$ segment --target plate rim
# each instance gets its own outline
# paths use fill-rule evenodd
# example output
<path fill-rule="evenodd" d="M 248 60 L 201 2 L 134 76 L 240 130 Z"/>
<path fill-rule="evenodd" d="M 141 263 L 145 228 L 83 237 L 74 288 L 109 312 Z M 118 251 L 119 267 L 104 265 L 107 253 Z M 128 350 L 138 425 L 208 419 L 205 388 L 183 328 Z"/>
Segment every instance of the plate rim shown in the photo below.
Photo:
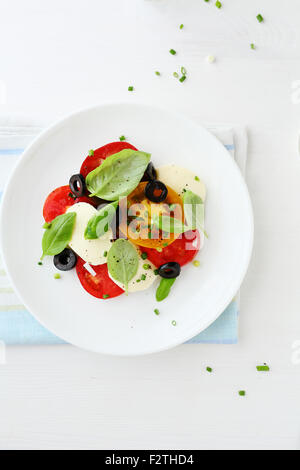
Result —
<path fill-rule="evenodd" d="M 240 288 L 248 270 L 253 250 L 254 240 L 254 219 L 253 208 L 251 199 L 246 181 L 237 163 L 232 157 L 217 137 L 213 134 L 205 127 L 183 113 L 167 108 L 146 103 L 134 103 L 127 101 L 120 102 L 104 102 L 91 106 L 82 108 L 76 111 L 63 116 L 47 127 L 39 134 L 32 141 L 19 158 L 12 171 L 5 185 L 2 196 L 0 211 L 0 246 L 4 267 L 15 292 L 20 298 L 25 308 L 43 327 L 56 336 L 79 348 L 105 355 L 120 357 L 132 357 L 158 353 L 171 349 L 184 343 L 205 330 L 216 321 L 228 306 Z M 244 192 L 248 208 L 247 209 L 250 232 L 248 235 L 247 254 L 244 265 L 238 280 L 234 285 L 233 292 L 224 297 L 223 306 L 216 310 L 216 314 L 202 325 L 200 329 L 179 340 L 175 340 L 162 347 L 142 352 L 108 352 L 97 350 L 92 347 L 88 348 L 72 341 L 61 337 L 57 332 L 42 321 L 38 315 L 32 313 L 30 309 L 20 293 L 13 279 L 13 276 L 9 269 L 3 244 L 4 234 L 4 227 L 5 207 L 11 185 L 16 173 L 18 172 L 19 166 L 25 162 L 37 145 L 53 132 L 65 124 L 69 119 L 106 107 L 123 107 L 130 106 L 134 108 L 144 109 L 146 108 L 167 114 L 191 124 L 202 129 L 215 143 L 222 151 L 229 164 L 234 170 Z"/>

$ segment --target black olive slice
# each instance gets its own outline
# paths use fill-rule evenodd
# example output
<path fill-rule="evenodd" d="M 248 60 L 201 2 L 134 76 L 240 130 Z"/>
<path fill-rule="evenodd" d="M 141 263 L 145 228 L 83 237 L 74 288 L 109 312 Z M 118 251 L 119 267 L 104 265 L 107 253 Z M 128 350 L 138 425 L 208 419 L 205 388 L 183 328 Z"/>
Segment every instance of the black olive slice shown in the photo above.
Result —
<path fill-rule="evenodd" d="M 54 256 L 54 260 L 53 260 L 55 267 L 59 270 L 64 271 L 68 271 L 72 269 L 76 266 L 77 261 L 77 257 L 73 250 L 69 249 L 71 248 L 66 248 L 59 254 Z"/>
<path fill-rule="evenodd" d="M 85 178 L 80 174 L 76 174 L 72 176 L 69 181 L 69 185 L 72 192 L 76 197 L 82 197 L 85 193 L 86 189 Z"/>
<path fill-rule="evenodd" d="M 162 182 L 157 180 L 152 180 L 154 181 L 151 181 L 146 185 L 145 192 L 146 197 L 151 201 L 157 203 L 162 202 L 166 199 L 168 194 L 168 190 L 166 186 Z"/>
<path fill-rule="evenodd" d="M 157 173 L 154 166 L 152 162 L 150 162 L 147 167 L 145 171 L 144 175 L 141 181 L 151 181 L 156 179 L 157 175 Z"/>
<path fill-rule="evenodd" d="M 168 262 L 159 267 L 158 272 L 159 275 L 164 278 L 169 279 L 175 278 L 178 277 L 181 271 L 181 268 L 179 263 L 175 262 Z"/>

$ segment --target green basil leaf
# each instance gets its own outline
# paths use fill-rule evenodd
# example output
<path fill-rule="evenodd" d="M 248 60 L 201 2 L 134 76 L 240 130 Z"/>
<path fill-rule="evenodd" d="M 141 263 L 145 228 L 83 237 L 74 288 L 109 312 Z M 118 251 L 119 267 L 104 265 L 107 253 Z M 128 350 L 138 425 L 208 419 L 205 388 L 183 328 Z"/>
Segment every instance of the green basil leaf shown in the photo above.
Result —
<path fill-rule="evenodd" d="M 107 263 L 108 270 L 113 279 L 122 283 L 125 287 L 126 293 L 128 289 L 128 284 L 131 279 L 136 275 L 138 269 L 139 261 L 139 257 L 137 251 L 133 245 L 127 240 L 123 239 L 117 239 L 113 244 L 108 254 Z"/>
<path fill-rule="evenodd" d="M 189 228 L 193 230 L 196 229 L 204 230 L 204 219 L 205 213 L 204 208 L 204 204 L 201 198 L 190 190 L 189 190 L 184 193 L 183 199 L 184 207 L 184 211 L 186 222 Z"/>
<path fill-rule="evenodd" d="M 184 223 L 180 220 L 179 219 L 167 216 L 160 216 L 159 219 L 159 229 L 165 232 L 179 234 L 183 233 L 188 230 L 188 227 L 184 225 Z"/>
<path fill-rule="evenodd" d="M 90 196 L 96 196 L 105 200 L 112 201 L 118 200 L 119 197 L 126 196 L 136 188 L 142 178 L 150 159 L 151 155 L 147 153 L 138 151 L 134 151 L 130 149 L 125 149 L 120 152 L 110 156 L 98 167 L 87 175 L 86 180 L 87 187 L 91 194 Z"/>
<path fill-rule="evenodd" d="M 90 219 L 86 228 L 84 235 L 85 239 L 95 239 L 99 238 L 107 232 L 112 222 L 116 212 L 119 202 L 115 201 L 105 206 L 99 210 L 97 214 Z"/>
<path fill-rule="evenodd" d="M 54 256 L 62 252 L 67 246 L 71 239 L 75 223 L 76 213 L 71 212 L 63 214 L 57 217 L 52 221 L 50 226 L 46 229 L 43 236 L 42 243 L 43 254 L 41 260 L 45 255 Z"/>
<path fill-rule="evenodd" d="M 176 280 L 176 278 L 168 279 L 162 278 L 156 292 L 156 300 L 159 302 L 165 299 L 169 295 L 171 288 Z"/>

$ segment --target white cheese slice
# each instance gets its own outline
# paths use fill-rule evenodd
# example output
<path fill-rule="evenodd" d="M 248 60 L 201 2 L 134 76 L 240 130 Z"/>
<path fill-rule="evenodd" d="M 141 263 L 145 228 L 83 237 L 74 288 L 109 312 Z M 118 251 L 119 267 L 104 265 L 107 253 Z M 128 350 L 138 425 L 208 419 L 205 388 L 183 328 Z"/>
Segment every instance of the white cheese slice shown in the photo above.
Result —
<path fill-rule="evenodd" d="M 202 200 L 205 201 L 206 195 L 206 188 L 203 182 L 199 179 L 197 175 L 189 170 L 178 166 L 174 164 L 170 164 L 172 165 L 167 165 L 157 168 L 157 179 L 161 181 L 171 188 L 176 191 L 178 195 L 182 196 L 184 194 L 184 190 L 190 190 L 201 197 Z"/>
<path fill-rule="evenodd" d="M 95 266 L 107 263 L 107 257 L 103 254 L 109 251 L 113 241 L 113 234 L 110 228 L 103 236 L 98 239 L 92 240 L 86 240 L 84 237 L 85 230 L 89 221 L 98 211 L 88 203 L 80 202 L 68 208 L 67 212 L 76 212 L 76 218 L 75 225 L 69 246 L 73 249 L 75 253 L 88 263 Z"/>
<path fill-rule="evenodd" d="M 157 268 L 147 259 L 142 259 L 140 250 L 135 246 L 138 252 L 139 256 L 139 264 L 137 272 L 133 279 L 128 283 L 128 293 L 131 293 L 148 289 L 155 281 L 159 276 L 155 275 L 154 272 Z M 125 285 L 118 281 L 113 278 L 109 273 L 110 278 L 120 287 L 125 291 Z M 145 265 L 150 266 L 148 270 L 144 268 Z M 142 279 L 142 276 L 145 277 L 145 279 Z"/>

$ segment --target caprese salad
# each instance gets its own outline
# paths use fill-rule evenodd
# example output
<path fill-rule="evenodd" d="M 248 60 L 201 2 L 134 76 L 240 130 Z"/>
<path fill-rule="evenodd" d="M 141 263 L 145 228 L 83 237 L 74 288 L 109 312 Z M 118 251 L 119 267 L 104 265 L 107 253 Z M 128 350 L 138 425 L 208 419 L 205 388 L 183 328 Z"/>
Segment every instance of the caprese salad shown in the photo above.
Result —
<path fill-rule="evenodd" d="M 191 171 L 173 164 L 169 165 L 154 167 L 150 154 L 139 150 L 125 141 L 108 144 L 95 150 L 91 150 L 83 162 L 79 173 L 71 176 L 68 185 L 62 186 L 51 192 L 44 203 L 43 212 L 45 230 L 42 241 L 42 259 L 46 256 L 52 256 L 56 268 L 61 271 L 68 271 L 74 268 L 81 284 L 88 293 L 100 299 L 110 299 L 120 295 L 148 289 L 153 283 L 157 282 L 156 301 L 162 301 L 168 296 L 173 285 L 181 273 L 181 267 L 191 262 L 198 267 L 200 263 L 195 258 L 203 244 L 204 236 L 204 203 L 206 195 L 206 188 L 200 178 Z"/>

